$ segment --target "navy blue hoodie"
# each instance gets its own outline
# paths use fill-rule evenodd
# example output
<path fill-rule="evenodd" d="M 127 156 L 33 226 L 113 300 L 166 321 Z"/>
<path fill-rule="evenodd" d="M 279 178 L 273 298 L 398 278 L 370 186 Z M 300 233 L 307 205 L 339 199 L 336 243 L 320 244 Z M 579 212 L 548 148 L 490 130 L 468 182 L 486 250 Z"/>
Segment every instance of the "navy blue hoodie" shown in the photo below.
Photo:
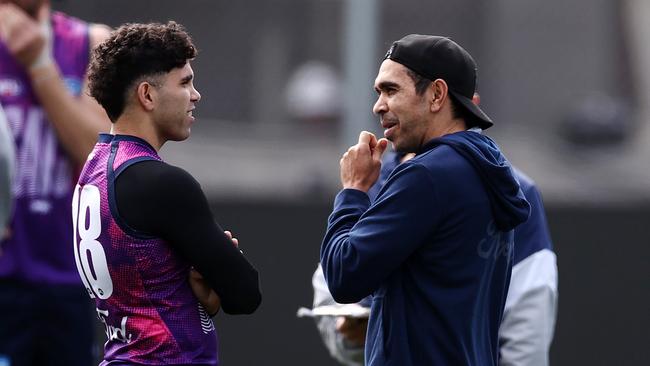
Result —
<path fill-rule="evenodd" d="M 373 294 L 365 354 L 367 365 L 496 365 L 498 354 L 498 331 L 509 283 L 513 254 L 513 228 L 528 218 L 529 208 L 509 165 L 491 138 L 472 131 L 463 131 L 430 140 L 414 158 L 400 165 L 391 173 L 372 206 L 366 193 L 352 189 L 344 189 L 337 195 L 321 250 L 321 262 L 330 291 L 337 302 L 347 303 L 356 302 L 368 295 Z"/>

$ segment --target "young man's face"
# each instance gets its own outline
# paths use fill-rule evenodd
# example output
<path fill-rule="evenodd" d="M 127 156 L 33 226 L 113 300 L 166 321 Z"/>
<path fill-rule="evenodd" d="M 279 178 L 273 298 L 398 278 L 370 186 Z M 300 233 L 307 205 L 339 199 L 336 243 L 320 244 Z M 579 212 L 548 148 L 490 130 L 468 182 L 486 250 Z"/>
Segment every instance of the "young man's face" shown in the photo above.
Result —
<path fill-rule="evenodd" d="M 162 85 L 156 87 L 156 108 L 154 111 L 154 121 L 159 135 L 163 141 L 181 141 L 187 139 L 190 134 L 191 126 L 194 120 L 193 111 L 195 107 L 195 103 L 199 101 L 201 97 L 193 84 L 193 71 L 188 61 L 183 67 L 173 69 L 164 76 Z"/>
<path fill-rule="evenodd" d="M 417 151 L 422 144 L 426 142 L 426 134 L 428 127 L 427 120 L 429 109 L 429 103 L 427 103 L 428 91 L 421 95 L 417 95 L 412 78 L 408 75 L 406 67 L 387 58 L 381 65 L 374 85 L 378 98 L 372 111 L 380 117 L 381 124 L 384 129 L 384 137 L 391 141 L 396 151 L 408 153 Z"/>

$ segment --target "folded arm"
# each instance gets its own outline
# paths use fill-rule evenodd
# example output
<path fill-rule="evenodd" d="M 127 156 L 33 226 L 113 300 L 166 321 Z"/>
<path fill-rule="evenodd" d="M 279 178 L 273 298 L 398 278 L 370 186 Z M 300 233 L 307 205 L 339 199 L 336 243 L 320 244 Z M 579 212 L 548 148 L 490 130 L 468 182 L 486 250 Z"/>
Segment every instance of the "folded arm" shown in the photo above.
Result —
<path fill-rule="evenodd" d="M 135 229 L 164 239 L 198 271 L 220 298 L 221 306 L 227 314 L 249 314 L 255 311 L 261 302 L 261 296 L 257 272 L 214 219 L 206 198 L 198 182 L 184 170 L 158 161 L 143 161 L 130 166 L 119 175 L 116 182 L 116 197 L 119 212 L 129 226 Z"/>

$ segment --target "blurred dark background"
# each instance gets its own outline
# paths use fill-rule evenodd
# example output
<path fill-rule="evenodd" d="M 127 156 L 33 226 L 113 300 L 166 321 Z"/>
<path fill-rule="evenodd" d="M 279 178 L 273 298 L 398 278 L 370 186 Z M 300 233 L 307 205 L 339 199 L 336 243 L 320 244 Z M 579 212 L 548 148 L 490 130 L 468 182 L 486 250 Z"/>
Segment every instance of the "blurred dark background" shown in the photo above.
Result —
<path fill-rule="evenodd" d="M 646 365 L 650 359 L 649 343 L 650 173 L 650 112 L 650 30 L 646 24 L 650 11 L 647 0 L 548 0 L 544 1 L 488 0 L 425 1 L 405 0 L 244 0 L 68 1 L 53 1 L 53 7 L 84 19 L 117 26 L 125 22 L 176 21 L 186 25 L 201 52 L 193 65 L 202 99 L 197 110 L 198 119 L 190 141 L 165 145 L 162 156 L 194 174 L 209 195 L 217 221 L 237 235 L 245 252 L 260 270 L 264 297 L 262 308 L 253 316 L 216 316 L 223 365 L 334 365 L 321 343 L 312 320 L 296 318 L 296 308 L 312 304 L 311 276 L 317 264 L 319 247 L 333 198 L 338 188 L 338 161 L 341 154 L 361 128 L 378 131 L 378 124 L 371 114 L 372 83 L 382 56 L 393 41 L 409 33 L 449 35 L 473 55 L 479 66 L 478 88 L 484 109 L 497 124 L 486 132 L 500 144 L 512 162 L 536 180 L 544 196 L 559 267 L 559 313 L 551 359 L 555 365 Z"/>
<path fill-rule="evenodd" d="M 551 349 L 551 365 L 646 365 L 649 359 L 648 342 L 648 260 L 650 253 L 647 244 L 650 206 L 635 206 L 612 208 L 592 208 L 548 205 L 548 217 L 558 259 L 559 275 L 559 309 L 554 342 Z M 298 306 L 311 306 L 311 276 L 318 260 L 318 246 L 330 208 L 329 202 L 298 202 L 290 203 L 274 201 L 261 202 L 219 201 L 213 207 L 221 223 L 239 233 L 241 243 L 253 247 L 245 252 L 261 271 L 264 299 L 260 310 L 252 316 L 242 317 L 216 316 L 216 324 L 220 338 L 220 351 L 225 365 L 336 365 L 322 345 L 312 319 L 299 319 L 295 316 Z"/>

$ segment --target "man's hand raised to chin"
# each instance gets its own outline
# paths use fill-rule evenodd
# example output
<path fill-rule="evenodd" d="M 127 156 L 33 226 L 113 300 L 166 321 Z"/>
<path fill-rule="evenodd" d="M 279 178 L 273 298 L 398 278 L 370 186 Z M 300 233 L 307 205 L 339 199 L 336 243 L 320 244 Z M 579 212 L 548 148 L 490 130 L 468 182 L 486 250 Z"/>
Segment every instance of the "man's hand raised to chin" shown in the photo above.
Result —
<path fill-rule="evenodd" d="M 343 155 L 340 161 L 340 167 L 341 181 L 343 188 L 348 188 L 360 190 L 366 192 L 369 190 L 379 177 L 382 156 L 388 144 L 388 140 L 384 138 L 377 140 L 374 134 L 366 131 L 362 131 L 359 136 L 358 143 L 349 148 Z"/>

